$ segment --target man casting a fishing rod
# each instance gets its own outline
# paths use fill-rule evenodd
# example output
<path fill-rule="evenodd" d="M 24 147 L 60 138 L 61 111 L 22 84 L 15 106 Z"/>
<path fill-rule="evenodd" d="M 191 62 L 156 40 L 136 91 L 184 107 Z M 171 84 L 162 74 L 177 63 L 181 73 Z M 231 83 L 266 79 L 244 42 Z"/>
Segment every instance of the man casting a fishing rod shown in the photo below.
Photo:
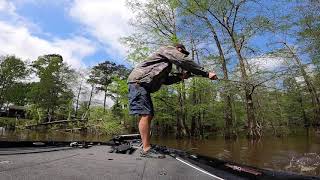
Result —
<path fill-rule="evenodd" d="M 162 84 L 168 85 L 176 83 L 188 78 L 190 74 L 199 75 L 203 77 L 206 77 L 212 80 L 217 80 L 218 78 L 215 72 L 207 72 L 197 64 L 187 58 L 189 54 L 184 45 L 180 44 L 176 44 L 172 46 L 161 47 L 144 61 L 136 66 L 128 77 L 129 93 L 129 113 L 132 115 L 139 115 L 139 130 L 144 148 L 141 151 L 141 157 L 162 158 L 165 156 L 160 154 L 151 148 L 150 141 L 150 125 L 154 115 L 154 109 L 150 94 L 159 90 Z M 173 64 L 179 69 L 181 69 L 181 73 L 171 74 Z"/>

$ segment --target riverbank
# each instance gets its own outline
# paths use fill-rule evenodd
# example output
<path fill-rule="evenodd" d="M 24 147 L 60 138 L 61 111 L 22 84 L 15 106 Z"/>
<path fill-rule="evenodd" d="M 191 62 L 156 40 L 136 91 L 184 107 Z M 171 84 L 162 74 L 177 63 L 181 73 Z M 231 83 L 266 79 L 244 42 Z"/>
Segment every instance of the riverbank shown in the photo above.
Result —
<path fill-rule="evenodd" d="M 25 126 L 29 124 L 35 123 L 35 121 L 34 120 L 26 119 L 21 119 L 20 117 L 20 119 L 8 117 L 0 117 L 0 127 L 6 128 L 7 130 L 24 129 L 25 129 Z"/>
<path fill-rule="evenodd" d="M 113 120 L 104 121 L 100 119 L 89 119 L 88 121 L 80 120 L 73 120 L 53 121 L 49 123 L 39 123 L 35 120 L 27 119 L 21 119 L 6 117 L 0 117 L 0 128 L 8 130 L 24 130 L 31 129 L 35 131 L 42 131 L 40 132 L 49 131 L 57 131 L 77 133 L 98 134 L 105 134 L 112 135 L 128 133 L 124 126 L 117 121 Z M 55 123 L 57 122 L 63 122 L 61 123 Z"/>
<path fill-rule="evenodd" d="M 81 121 L 73 120 L 69 122 L 65 119 L 63 123 L 51 123 L 47 123 L 49 125 L 41 125 L 46 123 L 38 124 L 36 120 L 26 119 L 21 119 L 6 117 L 0 117 L 0 127 L 4 128 L 7 130 L 24 130 L 31 125 L 33 130 L 38 131 L 59 131 L 75 133 L 100 134 L 113 135 L 120 134 L 135 133 L 138 131 L 137 124 L 134 123 L 124 124 L 114 119 L 106 118 L 104 119 L 96 117 L 87 121 Z M 275 133 L 274 129 L 270 128 L 266 128 L 263 132 L 263 137 L 278 137 L 278 138 L 301 134 L 305 135 L 309 135 L 314 133 L 317 134 L 313 128 L 305 129 L 307 128 L 293 127 L 285 127 L 277 129 L 279 130 Z M 220 130 L 210 131 L 204 131 L 205 136 L 201 138 L 207 138 L 220 136 L 224 136 L 223 129 Z M 175 134 L 175 127 L 172 127 L 172 130 L 166 133 L 160 133 L 156 126 L 153 126 L 152 129 L 154 135 L 159 136 L 173 134 Z M 246 130 L 242 130 L 237 133 L 238 138 L 243 138 L 247 135 Z M 196 137 L 190 137 L 191 139 Z M 198 137 L 198 139 L 202 137 Z"/>

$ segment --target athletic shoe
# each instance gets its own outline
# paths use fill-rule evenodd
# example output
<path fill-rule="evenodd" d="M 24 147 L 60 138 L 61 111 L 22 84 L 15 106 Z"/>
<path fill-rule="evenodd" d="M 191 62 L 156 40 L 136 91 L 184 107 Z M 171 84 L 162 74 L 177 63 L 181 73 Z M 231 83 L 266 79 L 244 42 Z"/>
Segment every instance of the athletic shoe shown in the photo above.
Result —
<path fill-rule="evenodd" d="M 165 155 L 158 152 L 152 148 L 151 148 L 147 151 L 140 150 L 142 151 L 140 151 L 140 155 L 141 157 L 152 158 L 161 158 L 159 159 L 165 158 Z"/>

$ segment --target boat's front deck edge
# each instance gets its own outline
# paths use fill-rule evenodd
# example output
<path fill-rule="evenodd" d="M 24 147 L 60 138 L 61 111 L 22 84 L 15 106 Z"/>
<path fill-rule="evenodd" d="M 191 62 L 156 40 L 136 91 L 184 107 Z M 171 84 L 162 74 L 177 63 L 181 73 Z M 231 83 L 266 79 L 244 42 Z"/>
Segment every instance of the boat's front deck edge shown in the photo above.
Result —
<path fill-rule="evenodd" d="M 163 179 L 181 179 L 185 180 L 190 179 L 216 179 L 211 176 L 188 166 L 169 156 L 164 159 L 151 159 L 139 157 L 139 152 L 137 151 L 130 155 L 124 154 L 109 153 L 111 146 L 94 146 L 88 149 L 80 149 L 76 148 L 71 150 L 65 150 L 48 152 L 10 155 L 0 155 L 0 180 L 15 179 L 15 180 L 24 179 L 69 179 L 76 180 L 99 179 L 117 179 L 121 180 L 125 179 L 136 180 Z"/>

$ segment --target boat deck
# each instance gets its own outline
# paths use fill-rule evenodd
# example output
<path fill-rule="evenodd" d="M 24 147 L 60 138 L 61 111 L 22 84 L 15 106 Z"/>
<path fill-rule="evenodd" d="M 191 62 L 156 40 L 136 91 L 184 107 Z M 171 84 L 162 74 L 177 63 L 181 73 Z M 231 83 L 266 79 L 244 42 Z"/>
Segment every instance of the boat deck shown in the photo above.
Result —
<path fill-rule="evenodd" d="M 219 179 L 195 169 L 184 163 L 183 163 L 172 157 L 167 155 L 165 159 L 152 159 L 139 157 L 139 152 L 137 151 L 130 155 L 128 154 L 123 154 L 109 153 L 112 147 L 102 145 L 100 146 L 94 146 L 88 149 L 73 148 L 57 149 L 54 151 L 50 151 L 56 149 L 45 148 L 41 149 L 37 148 L 36 151 L 42 153 L 29 153 L 34 151 L 36 148 L 19 148 L 19 152 L 12 149 L 1 150 L 0 155 L 0 180 L 7 180 L 38 179 L 40 180 L 49 179 L 87 180 L 91 179 L 138 180 L 148 180 L 152 179 L 171 180 L 175 179 L 188 180 L 199 179 L 203 180 L 212 179 Z"/>

